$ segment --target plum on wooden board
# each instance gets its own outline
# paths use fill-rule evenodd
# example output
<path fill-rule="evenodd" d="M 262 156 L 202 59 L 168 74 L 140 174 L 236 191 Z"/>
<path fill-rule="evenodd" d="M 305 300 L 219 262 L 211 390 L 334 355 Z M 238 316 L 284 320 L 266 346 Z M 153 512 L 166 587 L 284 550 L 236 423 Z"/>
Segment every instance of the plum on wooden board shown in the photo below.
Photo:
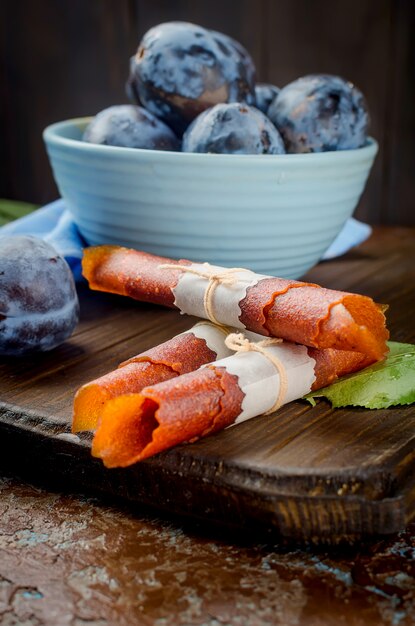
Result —
<path fill-rule="evenodd" d="M 226 35 L 212 31 L 188 22 L 168 22 L 152 28 L 144 36 L 135 55 L 130 62 L 130 76 L 127 87 L 129 93 L 152 113 L 167 123 L 177 133 L 181 135 L 193 119 L 203 111 L 218 103 L 239 102 L 255 103 L 255 67 L 249 54 L 240 44 Z"/>
<path fill-rule="evenodd" d="M 178 151 L 180 144 L 178 139 L 170 128 L 144 108 L 133 105 L 115 105 L 103 110 L 95 116 L 85 130 L 83 137 L 85 142 L 122 147 Z"/>
<path fill-rule="evenodd" d="M 232 103 L 228 104 L 219 104 L 199 115 L 189 127 L 184 135 L 182 148 L 183 152 L 192 152 L 230 154 L 281 154 L 285 152 L 283 141 L 277 130 L 266 116 L 256 108 L 241 103 Z"/>
<path fill-rule="evenodd" d="M 288 153 L 299 153 L 333 151 L 360 148 L 366 143 L 369 118 L 367 107 L 363 94 L 351 83 L 340 77 L 322 74 L 305 76 L 294 81 L 283 88 L 268 109 L 268 116 L 281 133 Z"/>
<path fill-rule="evenodd" d="M 20 356 L 29 352 L 50 350 L 60 344 L 71 335 L 79 319 L 79 303 L 71 271 L 66 262 L 51 245 L 38 238 L 30 236 L 11 236 L 0 238 L 0 354 L 7 356 Z"/>

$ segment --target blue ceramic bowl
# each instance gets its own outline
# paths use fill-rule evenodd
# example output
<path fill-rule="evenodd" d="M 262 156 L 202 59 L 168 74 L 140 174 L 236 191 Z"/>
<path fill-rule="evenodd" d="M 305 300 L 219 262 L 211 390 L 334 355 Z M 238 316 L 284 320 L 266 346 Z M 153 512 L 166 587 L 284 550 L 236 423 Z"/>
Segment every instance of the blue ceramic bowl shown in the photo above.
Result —
<path fill-rule="evenodd" d="M 314 154 L 282 155 L 226 155 L 182 153 L 95 145 L 81 141 L 83 131 L 91 118 L 83 118 L 56 123 L 45 129 L 44 138 L 57 185 L 82 234 L 90 244 L 118 244 L 173 258 L 185 258 L 228 266 L 246 267 L 258 272 L 292 278 L 300 277 L 321 258 L 357 205 L 377 151 L 377 143 L 372 139 L 362 149 Z"/>

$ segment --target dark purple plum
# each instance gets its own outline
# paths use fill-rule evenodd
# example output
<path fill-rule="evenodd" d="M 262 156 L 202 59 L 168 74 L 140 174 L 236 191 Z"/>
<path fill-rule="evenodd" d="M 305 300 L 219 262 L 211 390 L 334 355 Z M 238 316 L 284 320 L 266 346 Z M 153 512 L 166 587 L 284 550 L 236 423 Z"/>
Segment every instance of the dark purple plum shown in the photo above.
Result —
<path fill-rule="evenodd" d="M 281 133 L 288 153 L 305 153 L 344 150 L 358 148 L 366 144 L 369 119 L 367 107 L 363 94 L 351 83 L 337 76 L 325 75 L 310 75 L 299 79 L 284 87 L 268 109 L 268 116 Z"/>
<path fill-rule="evenodd" d="M 178 151 L 180 145 L 179 141 L 171 129 L 148 111 L 141 107 L 133 105 L 116 105 L 108 108 L 97 114 L 86 128 L 83 137 L 84 141 L 91 143 L 123 147 Z"/>
<path fill-rule="evenodd" d="M 280 91 L 281 89 L 271 84 L 263 83 L 257 83 L 255 87 L 256 107 L 266 115 L 267 115 L 269 107 Z"/>
<path fill-rule="evenodd" d="M 152 28 L 144 35 L 137 52 L 130 62 L 130 77 L 127 84 L 127 91 L 134 96 L 136 100 L 174 129 L 177 134 L 181 135 L 193 119 L 203 111 L 218 103 L 233 102 L 246 102 L 253 105 L 255 101 L 254 85 L 255 71 L 253 62 L 248 53 L 239 43 L 227 36 L 187 22 L 168 22 Z"/>
<path fill-rule="evenodd" d="M 183 137 L 182 152 L 216 153 L 225 154 L 281 154 L 285 152 L 283 141 L 277 130 L 266 116 L 256 108 L 240 103 L 232 103 L 228 104 L 219 104 L 199 115 L 188 128 Z"/>
<path fill-rule="evenodd" d="M 226 56 L 233 55 L 238 65 L 237 70 L 241 80 L 239 86 L 239 95 L 238 102 L 245 102 L 250 105 L 255 105 L 255 99 L 256 68 L 252 57 L 242 44 L 228 35 L 217 31 L 210 31 L 219 46 Z"/>
<path fill-rule="evenodd" d="M 51 245 L 38 238 L 30 236 L 11 236 L 0 238 L 0 354 L 7 356 L 19 356 L 36 351 L 48 351 L 59 345 L 71 335 L 79 319 L 79 303 L 71 271 L 66 262 Z"/>

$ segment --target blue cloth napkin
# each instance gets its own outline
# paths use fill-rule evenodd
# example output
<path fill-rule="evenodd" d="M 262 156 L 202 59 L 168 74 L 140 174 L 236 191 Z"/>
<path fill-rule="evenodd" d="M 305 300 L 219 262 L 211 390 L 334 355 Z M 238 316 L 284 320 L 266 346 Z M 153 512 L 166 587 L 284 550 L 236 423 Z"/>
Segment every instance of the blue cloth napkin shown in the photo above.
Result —
<path fill-rule="evenodd" d="M 79 232 L 69 212 L 66 208 L 63 198 L 47 205 L 24 217 L 14 221 L 0 228 L 0 237 L 21 234 L 30 234 L 40 237 L 55 247 L 58 252 L 65 257 L 73 272 L 76 280 L 81 280 L 81 267 L 82 249 L 88 245 Z M 371 227 L 353 218 L 349 218 L 341 231 L 324 255 L 322 260 L 332 259 L 343 254 L 353 247 L 360 244 L 368 238 L 372 231 Z"/>
<path fill-rule="evenodd" d="M 72 270 L 76 280 L 82 280 L 81 267 L 82 251 L 87 244 L 79 232 L 68 210 L 67 210 L 63 199 L 59 199 L 37 210 L 22 218 L 16 220 L 0 228 L 0 237 L 23 234 L 28 235 L 33 235 L 42 238 L 53 246 L 66 259 Z"/>

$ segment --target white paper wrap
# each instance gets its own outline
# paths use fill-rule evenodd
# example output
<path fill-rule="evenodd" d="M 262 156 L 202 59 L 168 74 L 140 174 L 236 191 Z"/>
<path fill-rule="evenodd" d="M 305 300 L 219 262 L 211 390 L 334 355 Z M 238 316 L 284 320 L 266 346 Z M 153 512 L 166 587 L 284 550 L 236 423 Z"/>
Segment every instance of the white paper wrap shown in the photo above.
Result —
<path fill-rule="evenodd" d="M 238 328 L 246 328 L 239 320 L 241 313 L 239 304 L 246 296 L 247 289 L 268 276 L 257 274 L 248 270 L 242 270 L 231 275 L 235 278 L 235 283 L 231 285 L 227 284 L 219 284 L 215 287 L 212 297 L 212 309 L 218 322 Z M 207 278 L 183 271 L 173 292 L 175 297 L 174 305 L 183 313 L 203 318 L 208 317 L 204 307 L 204 295 L 209 283 Z M 210 275 L 226 273 L 229 268 L 205 264 L 192 264 L 188 266 L 184 266 Z"/>
<path fill-rule="evenodd" d="M 229 373 L 237 376 L 239 386 L 245 395 L 242 404 L 242 411 L 235 421 L 235 424 L 265 413 L 273 407 L 278 398 L 280 386 L 280 376 L 273 362 L 260 352 L 251 351 L 237 353 L 227 358 L 215 362 L 215 367 L 224 367 Z M 277 357 L 285 368 L 287 377 L 287 391 L 283 401 L 283 405 L 301 397 L 310 391 L 315 378 L 314 368 L 315 360 L 309 356 L 305 346 L 284 342 L 274 346 L 267 347 L 266 350 Z M 264 339 L 255 333 L 246 334 L 252 342 L 253 337 Z"/>
<path fill-rule="evenodd" d="M 198 323 L 188 330 L 180 334 L 186 334 L 190 333 L 197 337 L 205 340 L 208 348 L 217 354 L 217 359 L 223 359 L 234 353 L 226 347 L 225 342 L 226 334 L 223 329 L 219 328 L 210 322 L 201 322 Z M 231 328 L 228 332 L 232 332 Z"/>

